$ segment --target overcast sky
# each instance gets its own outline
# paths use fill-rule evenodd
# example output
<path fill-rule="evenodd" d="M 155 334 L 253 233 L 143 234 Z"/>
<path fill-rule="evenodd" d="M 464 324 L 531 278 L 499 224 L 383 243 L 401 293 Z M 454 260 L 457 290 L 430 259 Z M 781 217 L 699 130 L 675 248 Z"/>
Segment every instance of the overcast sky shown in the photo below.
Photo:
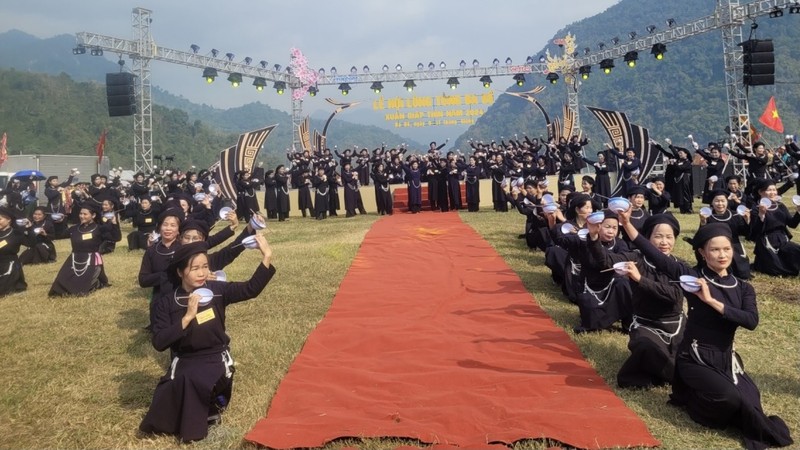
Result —
<path fill-rule="evenodd" d="M 132 9 L 138 6 L 152 10 L 152 36 L 159 46 L 188 51 L 191 44 L 198 44 L 203 55 L 217 48 L 222 56 L 230 51 L 238 62 L 249 56 L 256 62 L 262 60 L 287 66 L 291 47 L 300 48 L 313 68 L 336 66 L 341 75 L 354 65 L 360 69 L 366 64 L 375 71 L 385 64 L 394 67 L 398 62 L 411 71 L 419 63 L 446 61 L 449 67 L 457 67 L 459 61 L 476 59 L 488 66 L 495 57 L 503 61 L 510 56 L 515 63 L 523 63 L 527 56 L 534 56 L 558 30 L 578 20 L 602 12 L 620 0 L 573 0 L 569 2 L 530 0 L 479 1 L 473 0 L 350 0 L 328 1 L 291 0 L 286 2 L 246 0 L 143 1 L 76 0 L 11 0 L 0 2 L 0 32 L 17 29 L 42 38 L 85 31 L 128 39 L 132 38 Z M 223 79 L 209 86 L 202 80 L 200 70 L 155 61 L 151 66 L 153 84 L 195 102 L 221 107 L 232 107 L 258 101 L 288 112 L 290 108 L 290 95 L 277 96 L 270 88 L 258 94 L 247 79 L 239 89 L 234 89 Z M 336 92 L 324 92 L 316 98 L 304 100 L 304 112 L 331 109 L 322 99 L 327 96 L 342 97 Z M 370 101 L 374 95 L 363 85 L 346 99 Z M 478 93 L 480 89 L 462 83 L 460 93 Z M 397 95 L 387 86 L 386 95 Z M 441 92 L 441 86 L 427 88 Z"/>

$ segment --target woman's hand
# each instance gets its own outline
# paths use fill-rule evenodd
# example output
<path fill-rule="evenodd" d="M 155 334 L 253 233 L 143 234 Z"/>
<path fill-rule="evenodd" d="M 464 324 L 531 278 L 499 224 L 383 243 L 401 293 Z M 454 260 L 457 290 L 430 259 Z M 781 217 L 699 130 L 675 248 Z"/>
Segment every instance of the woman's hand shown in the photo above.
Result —
<path fill-rule="evenodd" d="M 641 279 L 641 275 L 635 262 L 630 261 L 626 263 L 625 267 L 627 271 L 626 275 L 633 281 L 638 283 Z"/>
<path fill-rule="evenodd" d="M 267 268 L 270 264 L 272 250 L 267 241 L 265 237 L 261 234 L 256 234 L 255 239 L 258 244 L 258 247 L 261 252 L 263 257 L 262 262 Z"/>
<path fill-rule="evenodd" d="M 226 218 L 229 222 L 229 226 L 233 232 L 234 231 L 235 231 L 238 226 L 238 218 L 234 210 L 230 211 L 226 217 Z"/>
<path fill-rule="evenodd" d="M 199 301 L 201 297 L 199 294 L 193 293 L 189 295 L 187 303 L 187 309 L 182 319 L 182 328 L 186 329 L 192 321 L 196 318 Z"/>

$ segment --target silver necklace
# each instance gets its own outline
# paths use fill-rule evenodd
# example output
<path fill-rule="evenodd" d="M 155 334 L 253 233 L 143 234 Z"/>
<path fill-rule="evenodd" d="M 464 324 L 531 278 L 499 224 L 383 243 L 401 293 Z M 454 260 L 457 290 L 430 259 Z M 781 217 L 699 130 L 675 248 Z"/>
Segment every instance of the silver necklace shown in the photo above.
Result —
<path fill-rule="evenodd" d="M 711 283 L 718 287 L 725 289 L 730 289 L 735 287 L 738 286 L 738 281 L 736 277 L 732 277 L 734 281 L 732 285 L 726 285 L 719 283 L 715 281 L 705 273 L 705 268 L 701 268 L 701 273 L 706 280 Z"/>

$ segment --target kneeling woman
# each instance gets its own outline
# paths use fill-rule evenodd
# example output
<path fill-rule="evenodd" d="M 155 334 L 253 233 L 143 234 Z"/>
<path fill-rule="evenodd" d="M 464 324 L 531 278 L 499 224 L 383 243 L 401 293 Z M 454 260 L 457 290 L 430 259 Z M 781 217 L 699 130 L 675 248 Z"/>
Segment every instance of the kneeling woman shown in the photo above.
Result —
<path fill-rule="evenodd" d="M 33 246 L 23 251 L 19 256 L 19 260 L 22 265 L 30 265 L 56 262 L 56 250 L 52 240 L 55 233 L 55 228 L 53 223 L 46 215 L 46 210 L 42 207 L 38 207 L 33 210 L 30 220 L 32 226 L 26 231 L 34 238 Z"/>
<path fill-rule="evenodd" d="M 14 227 L 17 219 L 16 213 L 13 209 L 6 206 L 0 206 L 0 296 L 21 292 L 27 290 L 27 285 L 24 275 L 22 266 L 17 255 L 22 245 L 28 246 L 32 245 L 31 240 L 24 232 Z"/>
<path fill-rule="evenodd" d="M 713 223 L 701 227 L 692 240 L 693 247 L 701 256 L 700 264 L 692 268 L 664 254 L 639 233 L 630 223 L 629 213 L 621 213 L 620 220 L 637 248 L 661 271 L 665 272 L 671 280 L 678 280 L 683 274 L 697 277 L 698 291 L 686 293 L 689 310 L 687 325 L 678 352 L 670 402 L 685 408 L 693 420 L 705 426 L 722 429 L 731 426 L 742 429 L 746 449 L 787 446 L 793 443 L 789 430 L 783 420 L 776 416 L 766 416 L 762 408 L 758 389 L 753 381 L 745 372 L 741 359 L 733 348 L 735 333 L 740 326 L 752 330 L 756 328 L 759 319 L 754 288 L 750 284 L 731 275 L 729 270 L 733 257 L 733 240 L 729 226 L 722 223 Z"/>
<path fill-rule="evenodd" d="M 230 339 L 225 331 L 226 306 L 253 298 L 260 294 L 275 273 L 275 269 L 270 263 L 272 251 L 263 236 L 256 236 L 263 259 L 248 282 L 209 281 L 208 245 L 203 241 L 179 246 L 167 271 L 173 288 L 163 290 L 153 302 L 154 315 L 152 344 L 157 351 L 171 350 L 172 362 L 156 388 L 151 405 L 140 426 L 140 430 L 147 433 L 164 433 L 177 435 L 184 443 L 206 438 L 209 422 L 214 422 L 230 400 L 233 380 L 233 362 L 229 350 Z M 213 292 L 213 296 L 203 298 L 194 291 L 203 287 Z"/>
<path fill-rule="evenodd" d="M 49 292 L 48 296 L 86 295 L 97 289 L 109 286 L 109 282 L 104 270 L 103 259 L 99 251 L 101 244 L 105 241 L 117 241 L 121 239 L 119 227 L 115 227 L 116 223 L 116 217 L 104 224 L 99 223 L 99 210 L 94 202 L 89 201 L 82 204 L 78 215 L 80 223 L 70 228 L 70 237 L 72 248 L 72 252 L 65 260 Z"/>

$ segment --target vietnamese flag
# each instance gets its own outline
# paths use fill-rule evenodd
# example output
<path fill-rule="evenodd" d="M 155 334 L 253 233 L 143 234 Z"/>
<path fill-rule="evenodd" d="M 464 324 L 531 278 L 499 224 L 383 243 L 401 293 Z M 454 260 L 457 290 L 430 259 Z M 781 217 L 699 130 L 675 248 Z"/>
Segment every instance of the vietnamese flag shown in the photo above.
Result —
<path fill-rule="evenodd" d="M 769 101 L 767 106 L 764 112 L 759 119 L 759 123 L 760 122 L 767 127 L 779 133 L 784 133 L 784 128 L 776 106 L 774 96 L 772 96 Z"/>
<path fill-rule="evenodd" d="M 98 159 L 97 164 L 100 164 L 103 156 L 106 139 L 106 130 L 103 130 L 100 137 L 96 147 L 96 152 Z"/>

